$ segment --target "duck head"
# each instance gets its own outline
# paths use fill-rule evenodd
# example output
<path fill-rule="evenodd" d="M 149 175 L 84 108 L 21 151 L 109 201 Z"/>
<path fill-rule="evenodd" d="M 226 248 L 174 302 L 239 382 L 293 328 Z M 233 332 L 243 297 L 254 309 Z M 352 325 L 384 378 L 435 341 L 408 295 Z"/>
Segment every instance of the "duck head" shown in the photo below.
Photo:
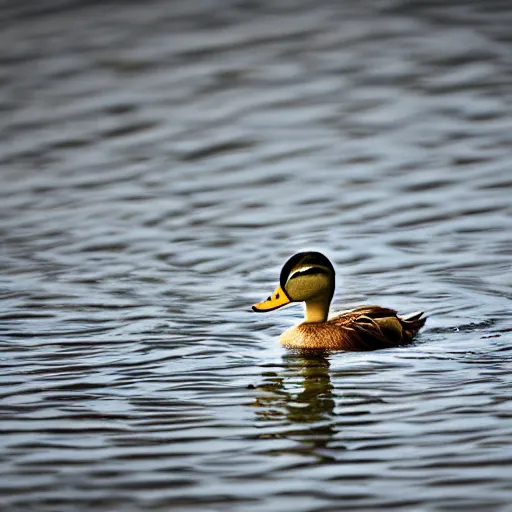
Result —
<path fill-rule="evenodd" d="M 332 264 L 327 257 L 318 252 L 300 252 L 291 257 L 283 266 L 280 277 L 280 283 L 270 297 L 263 301 L 252 306 L 253 311 L 260 312 L 265 312 L 274 310 L 293 302 L 305 302 L 305 323 L 325 322 L 328 316 L 329 308 L 334 292 L 335 284 L 335 272 Z"/>

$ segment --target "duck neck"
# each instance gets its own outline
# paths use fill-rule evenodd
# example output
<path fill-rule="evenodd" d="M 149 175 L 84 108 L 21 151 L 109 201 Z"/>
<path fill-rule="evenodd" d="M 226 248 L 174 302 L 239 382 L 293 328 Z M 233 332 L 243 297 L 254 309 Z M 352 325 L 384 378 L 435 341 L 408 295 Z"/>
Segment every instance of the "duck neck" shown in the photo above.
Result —
<path fill-rule="evenodd" d="M 322 323 L 327 321 L 328 315 L 329 310 L 330 300 L 324 297 L 320 297 L 305 302 L 305 316 L 304 323 Z"/>

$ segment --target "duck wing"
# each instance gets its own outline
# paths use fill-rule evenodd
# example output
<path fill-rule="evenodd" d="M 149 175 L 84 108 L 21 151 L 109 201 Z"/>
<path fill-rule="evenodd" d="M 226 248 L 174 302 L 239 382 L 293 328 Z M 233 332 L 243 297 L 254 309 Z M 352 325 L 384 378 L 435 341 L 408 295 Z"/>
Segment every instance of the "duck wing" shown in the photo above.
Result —
<path fill-rule="evenodd" d="M 412 342 L 413 337 L 424 324 L 426 319 L 421 312 L 400 317 L 395 310 L 378 306 L 364 306 L 340 315 L 328 321 L 350 332 L 349 337 L 355 350 L 372 350 L 407 344 Z"/>

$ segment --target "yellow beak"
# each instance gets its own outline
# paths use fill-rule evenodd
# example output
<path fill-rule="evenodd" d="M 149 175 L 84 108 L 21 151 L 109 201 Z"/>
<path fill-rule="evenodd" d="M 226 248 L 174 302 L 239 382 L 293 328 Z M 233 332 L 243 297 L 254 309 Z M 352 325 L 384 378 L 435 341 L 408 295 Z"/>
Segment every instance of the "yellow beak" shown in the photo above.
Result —
<path fill-rule="evenodd" d="M 291 302 L 291 300 L 282 288 L 278 286 L 270 297 L 266 300 L 252 306 L 253 311 L 258 312 L 265 312 L 274 310 L 279 308 Z"/>

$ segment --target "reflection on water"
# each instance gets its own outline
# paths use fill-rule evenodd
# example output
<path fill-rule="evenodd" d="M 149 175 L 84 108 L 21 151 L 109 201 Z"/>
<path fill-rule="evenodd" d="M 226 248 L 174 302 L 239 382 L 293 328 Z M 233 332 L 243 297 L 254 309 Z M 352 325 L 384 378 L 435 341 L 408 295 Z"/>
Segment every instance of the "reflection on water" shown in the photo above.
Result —
<path fill-rule="evenodd" d="M 326 447 L 333 433 L 333 421 L 335 403 L 333 393 L 333 386 L 330 379 L 328 354 L 321 353 L 299 354 L 290 353 L 283 356 L 283 369 L 280 373 L 269 372 L 265 373 L 263 382 L 257 386 L 257 397 L 253 405 L 256 409 L 257 418 L 262 422 L 269 422 L 273 425 L 287 426 L 286 436 L 310 445 L 309 449 L 315 452 L 317 448 Z M 263 431 L 262 438 L 266 435 Z"/>

